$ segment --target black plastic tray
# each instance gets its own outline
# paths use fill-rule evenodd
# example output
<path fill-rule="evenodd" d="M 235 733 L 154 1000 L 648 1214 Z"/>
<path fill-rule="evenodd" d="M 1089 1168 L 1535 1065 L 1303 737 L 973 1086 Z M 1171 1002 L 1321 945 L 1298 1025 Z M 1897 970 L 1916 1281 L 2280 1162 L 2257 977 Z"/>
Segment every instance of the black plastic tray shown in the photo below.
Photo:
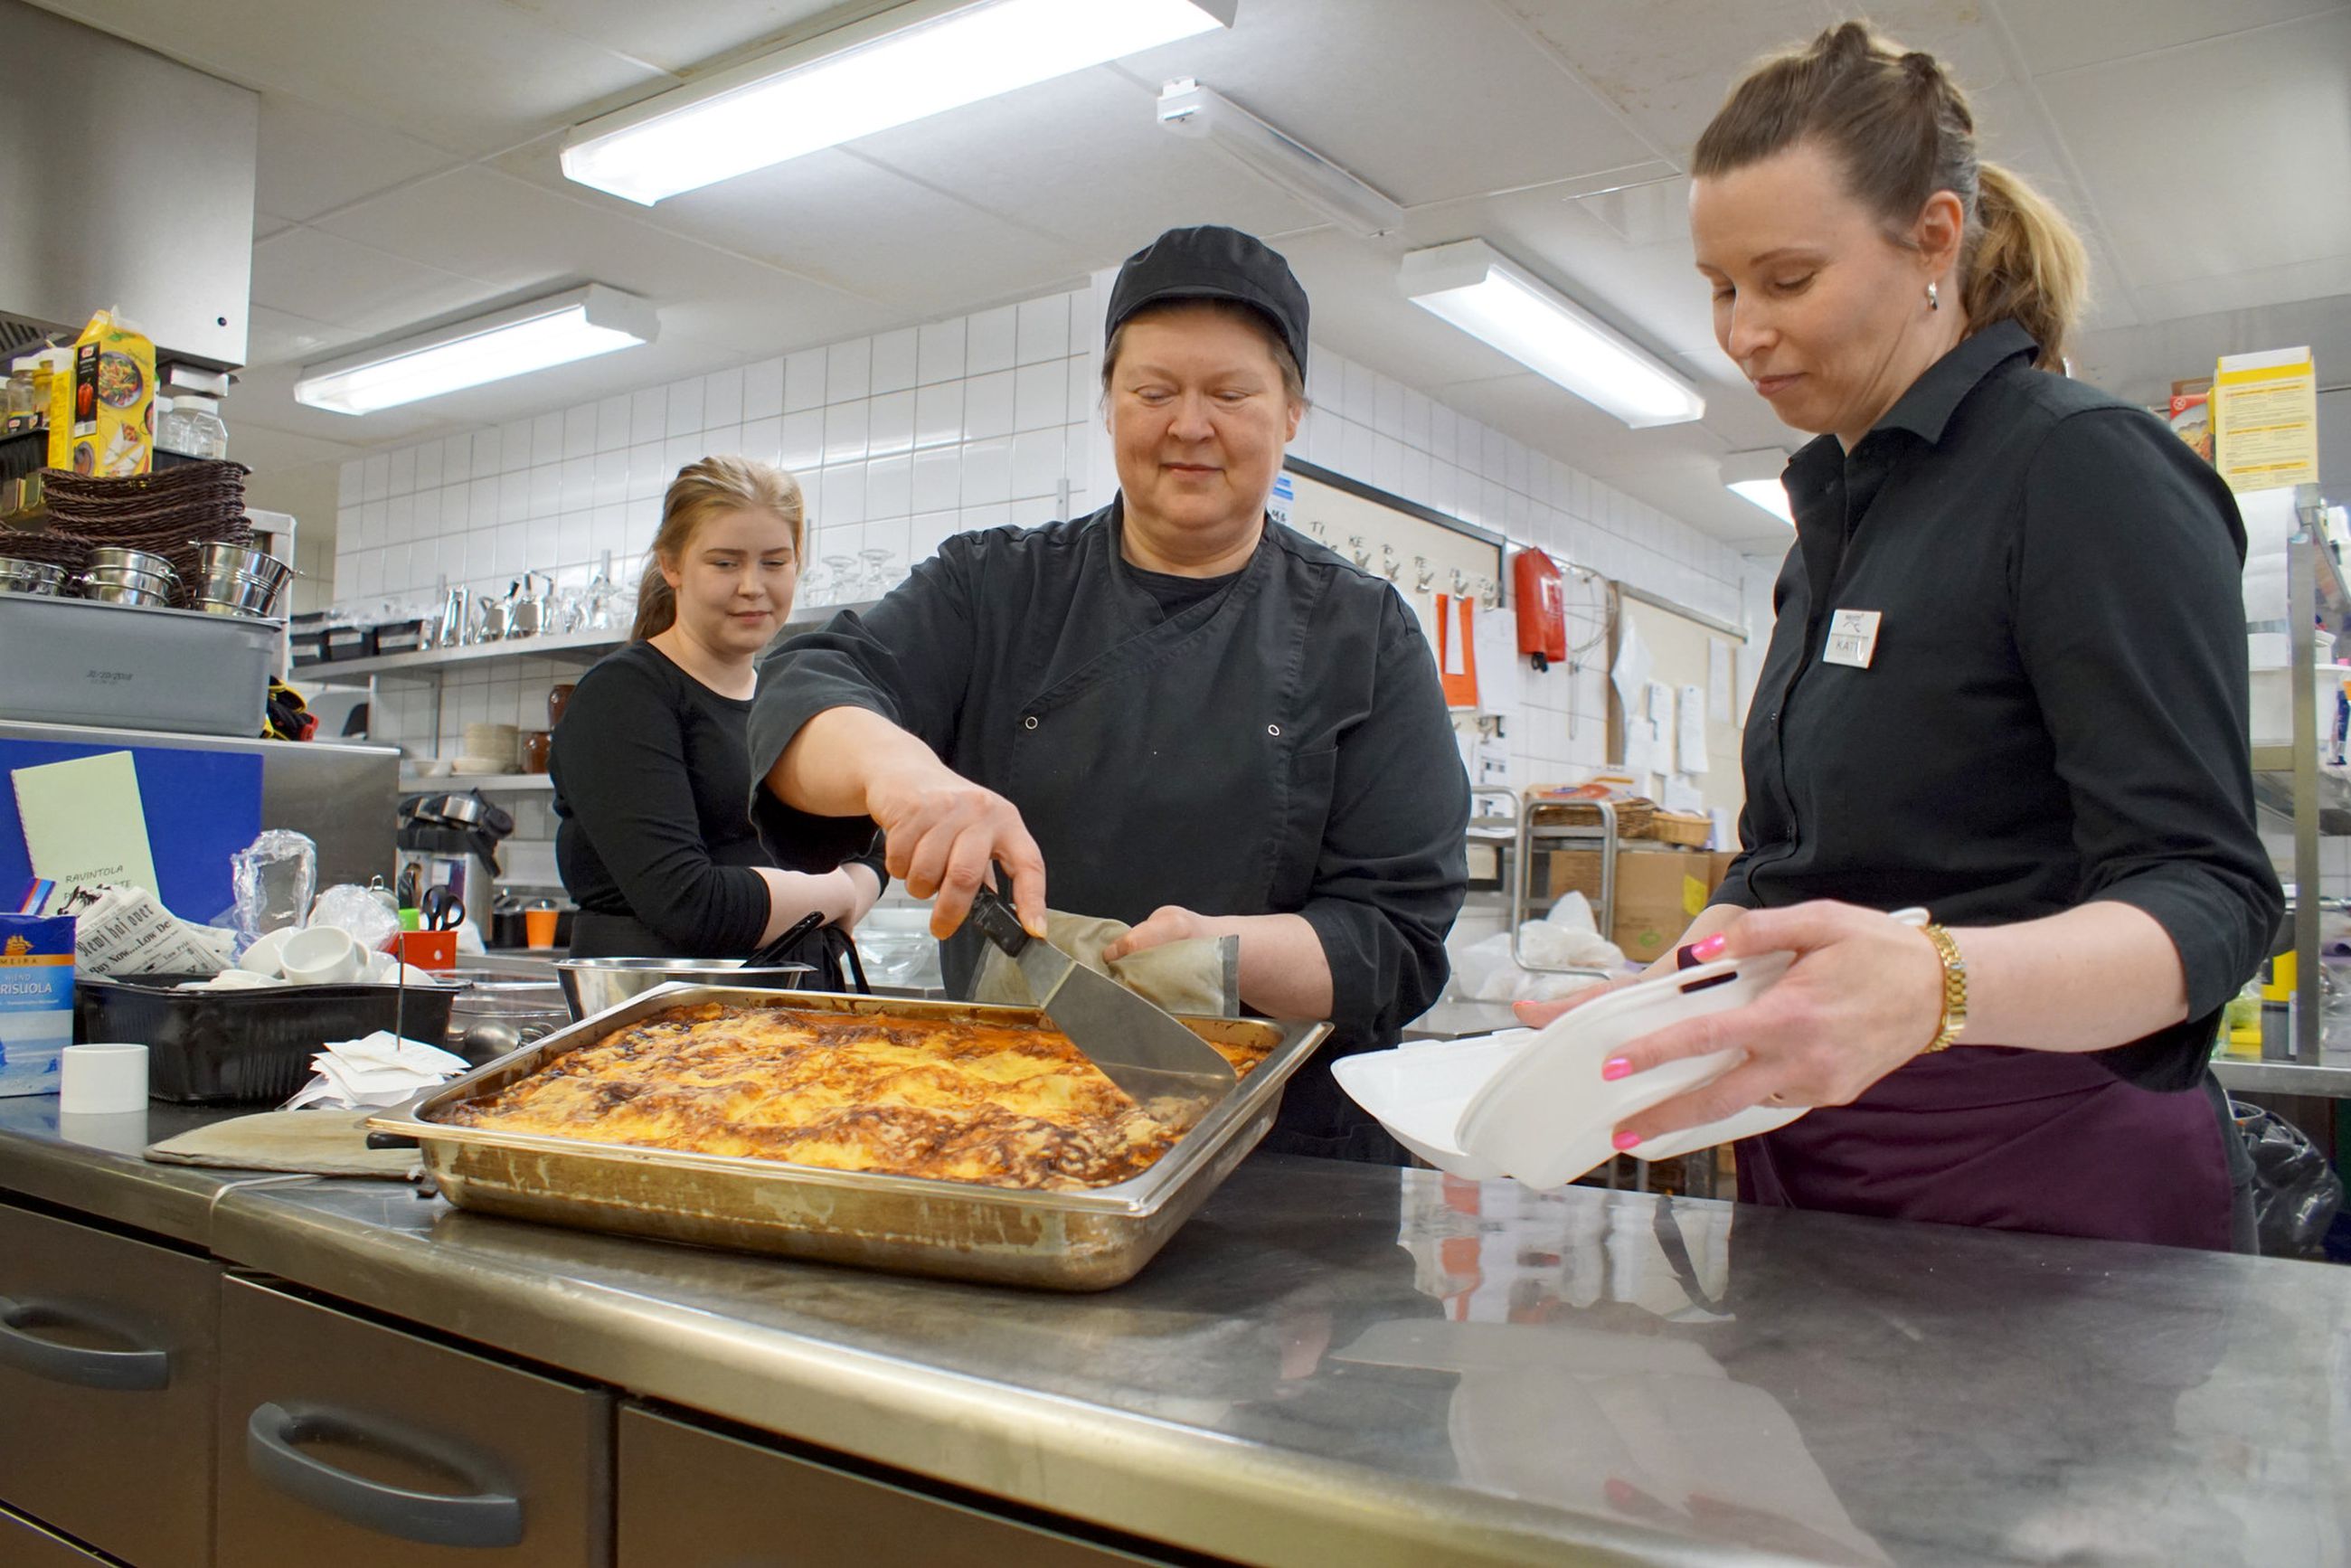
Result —
<path fill-rule="evenodd" d="M 327 1041 L 351 1040 L 379 1030 L 397 1030 L 407 1038 L 438 1045 L 445 1036 L 456 988 L 353 984 L 185 991 L 173 988 L 179 981 L 198 976 L 154 975 L 118 979 L 82 977 L 76 984 L 74 1040 L 147 1043 L 151 1099 L 183 1103 L 244 1103 L 281 1101 L 311 1077 L 309 1060 Z"/>

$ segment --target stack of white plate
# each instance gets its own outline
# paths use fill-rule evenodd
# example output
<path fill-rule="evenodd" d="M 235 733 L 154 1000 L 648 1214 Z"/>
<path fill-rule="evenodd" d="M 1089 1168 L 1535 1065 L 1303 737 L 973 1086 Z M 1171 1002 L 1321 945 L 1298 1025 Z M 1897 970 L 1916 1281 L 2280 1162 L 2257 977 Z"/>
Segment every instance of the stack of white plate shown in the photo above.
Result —
<path fill-rule="evenodd" d="M 469 723 L 464 727 L 462 746 L 453 769 L 459 774 L 512 773 L 519 767 L 519 728 L 513 724 Z"/>
<path fill-rule="evenodd" d="M 1785 974 L 1794 956 L 1777 953 L 1699 966 L 1611 994 L 1568 1013 L 1541 1030 L 1520 1030 L 1466 1040 L 1425 1042 L 1337 1059 L 1331 1068 L 1341 1086 L 1411 1152 L 1448 1173 L 1481 1181 L 1508 1176 L 1539 1190 L 1564 1186 L 1612 1158 L 1615 1125 L 1667 1099 L 1710 1082 L 1745 1059 L 1737 1049 L 1677 1061 L 1610 1083 L 1601 1078 L 1603 1064 L 1623 1046 L 1683 1019 L 1730 1010 L 1756 1000 Z M 1803 1108 L 1755 1106 L 1730 1117 L 1638 1145 L 1628 1152 L 1643 1160 L 1667 1158 L 1783 1127 L 1803 1113 Z"/>

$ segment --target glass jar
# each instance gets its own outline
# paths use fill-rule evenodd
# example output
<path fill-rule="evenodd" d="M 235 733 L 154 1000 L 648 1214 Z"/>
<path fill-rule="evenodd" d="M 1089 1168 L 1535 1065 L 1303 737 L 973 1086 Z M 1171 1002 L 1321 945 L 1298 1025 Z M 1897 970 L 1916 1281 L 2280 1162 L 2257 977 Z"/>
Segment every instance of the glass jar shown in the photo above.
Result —
<path fill-rule="evenodd" d="M 156 447 L 188 457 L 213 460 L 225 459 L 229 434 L 217 412 L 217 398 L 182 390 L 172 398 L 170 412 L 162 415 L 157 426 Z"/>

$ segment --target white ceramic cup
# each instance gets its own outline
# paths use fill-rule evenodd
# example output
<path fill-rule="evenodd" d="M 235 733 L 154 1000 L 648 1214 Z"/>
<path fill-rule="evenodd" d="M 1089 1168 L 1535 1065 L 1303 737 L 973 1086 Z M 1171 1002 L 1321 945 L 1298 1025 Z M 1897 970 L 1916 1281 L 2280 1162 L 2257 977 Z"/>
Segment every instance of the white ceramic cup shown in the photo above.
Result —
<path fill-rule="evenodd" d="M 336 926 L 318 925 L 306 928 L 288 936 L 278 950 L 283 977 L 298 985 L 348 984 L 363 978 L 369 972 L 368 953 L 350 934 Z"/>
<path fill-rule="evenodd" d="M 148 1100 L 149 1050 L 145 1044 L 101 1042 L 66 1046 L 60 1054 L 59 1112 L 64 1114 L 107 1115 L 145 1111 Z"/>
<path fill-rule="evenodd" d="M 238 960 L 238 967 L 254 974 L 273 977 L 282 976 L 282 949 L 286 941 L 297 933 L 298 928 L 287 927 L 261 934 L 247 948 Z"/>

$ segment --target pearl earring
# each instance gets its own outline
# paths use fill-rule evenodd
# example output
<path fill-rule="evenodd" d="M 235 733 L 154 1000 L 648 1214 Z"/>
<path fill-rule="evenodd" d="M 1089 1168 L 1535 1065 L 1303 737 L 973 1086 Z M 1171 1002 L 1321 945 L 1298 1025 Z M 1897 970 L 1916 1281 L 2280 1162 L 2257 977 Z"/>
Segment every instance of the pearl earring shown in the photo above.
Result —
<path fill-rule="evenodd" d="M 1927 286 L 1926 292 L 1930 310 L 1939 309 L 1938 287 L 1935 282 L 1930 281 Z"/>

